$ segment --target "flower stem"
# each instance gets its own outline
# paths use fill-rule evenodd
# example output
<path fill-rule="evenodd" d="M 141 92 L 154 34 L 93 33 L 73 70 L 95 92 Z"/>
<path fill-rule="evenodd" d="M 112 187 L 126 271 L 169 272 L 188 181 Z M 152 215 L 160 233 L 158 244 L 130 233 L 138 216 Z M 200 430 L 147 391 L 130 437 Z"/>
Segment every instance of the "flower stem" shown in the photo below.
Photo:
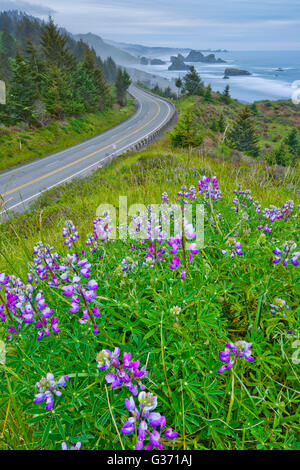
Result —
<path fill-rule="evenodd" d="M 186 241 L 185 237 L 184 222 L 184 212 L 183 210 L 182 225 L 182 241 L 183 253 L 185 269 L 187 270 L 187 265 L 186 248 Z"/>
<path fill-rule="evenodd" d="M 117 425 L 114 417 L 110 403 L 109 396 L 106 384 L 105 387 L 107 399 L 108 404 L 110 413 L 116 430 L 118 435 L 119 439 L 122 449 L 123 450 L 125 450 Z"/>
<path fill-rule="evenodd" d="M 231 416 L 232 409 L 234 402 L 234 372 L 232 367 L 231 372 L 232 377 L 231 388 L 231 395 L 229 407 L 227 416 L 226 423 L 229 424 Z"/>
<path fill-rule="evenodd" d="M 171 390 L 168 382 L 166 370 L 165 364 L 164 353 L 163 335 L 163 315 L 162 313 L 161 322 L 161 350 L 163 366 L 164 373 L 166 381 L 166 382 L 168 389 L 168 394 L 170 401 L 172 401 Z"/>
<path fill-rule="evenodd" d="M 223 234 L 219 226 L 214 210 L 210 191 L 209 192 L 209 197 L 211 210 L 214 221 L 216 225 L 216 227 L 218 231 L 222 238 L 223 236 Z"/>

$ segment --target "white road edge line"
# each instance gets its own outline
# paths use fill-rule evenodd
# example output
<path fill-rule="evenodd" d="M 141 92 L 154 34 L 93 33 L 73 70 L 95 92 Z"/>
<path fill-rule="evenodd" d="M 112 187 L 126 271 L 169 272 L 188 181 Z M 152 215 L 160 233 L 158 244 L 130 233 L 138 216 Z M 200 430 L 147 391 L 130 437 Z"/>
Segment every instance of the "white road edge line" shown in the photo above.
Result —
<path fill-rule="evenodd" d="M 8 208 L 4 211 L 0 212 L 0 216 L 17 207 L 27 202 L 56 187 L 84 172 L 88 170 L 94 166 L 104 161 L 114 155 L 118 156 L 125 150 L 129 148 L 152 134 L 158 129 L 163 126 L 169 117 L 171 111 L 171 107 L 167 101 L 163 101 L 168 105 L 168 113 L 166 117 L 162 123 L 153 130 L 142 137 L 120 149 L 116 154 L 114 152 L 98 161 L 87 167 L 58 182 L 51 186 L 20 202 Z M 154 102 L 156 100 L 151 100 Z"/>
<path fill-rule="evenodd" d="M 3 176 L 9 177 L 19 173 L 23 167 L 29 168 L 38 164 L 42 161 L 46 164 L 48 159 L 52 159 L 56 154 L 62 155 L 67 152 L 75 148 L 78 150 L 87 144 L 93 144 L 92 140 L 96 139 L 100 137 L 104 134 L 109 132 L 118 130 L 118 127 L 130 122 L 133 120 L 138 118 L 142 111 L 143 107 L 143 102 L 140 101 L 138 97 L 135 98 L 139 105 L 138 113 L 134 114 L 124 121 L 118 124 L 112 128 L 109 128 L 97 135 L 79 143 L 67 148 L 36 160 L 32 162 L 26 163 L 19 168 L 18 167 L 14 169 L 6 171 L 0 174 L 0 178 Z"/>

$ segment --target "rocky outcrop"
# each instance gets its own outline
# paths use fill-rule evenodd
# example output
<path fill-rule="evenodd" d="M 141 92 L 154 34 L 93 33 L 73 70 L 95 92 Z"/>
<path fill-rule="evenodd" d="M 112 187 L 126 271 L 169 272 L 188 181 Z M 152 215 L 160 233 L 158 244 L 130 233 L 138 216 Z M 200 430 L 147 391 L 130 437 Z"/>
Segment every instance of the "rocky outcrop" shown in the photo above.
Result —
<path fill-rule="evenodd" d="M 204 56 L 200 51 L 192 50 L 185 59 L 186 62 L 203 62 L 204 58 Z"/>
<path fill-rule="evenodd" d="M 189 66 L 185 64 L 181 57 L 179 55 L 177 56 L 171 56 L 171 60 L 172 64 L 169 66 L 168 70 L 173 71 L 182 71 L 189 70 Z"/>
<path fill-rule="evenodd" d="M 227 78 L 231 76 L 250 76 L 251 74 L 249 71 L 237 69 L 235 68 L 226 68 L 224 74 L 224 78 L 227 77 Z"/>
<path fill-rule="evenodd" d="M 145 57 L 142 57 L 140 60 L 140 64 L 143 65 L 147 65 L 149 64 L 149 60 Z"/>
<path fill-rule="evenodd" d="M 164 60 L 158 59 L 152 59 L 150 62 L 151 65 L 164 65 L 167 63 L 163 61 Z"/>
<path fill-rule="evenodd" d="M 219 58 L 217 59 L 214 54 L 210 54 L 206 56 L 202 54 L 202 52 L 194 50 L 192 50 L 184 60 L 185 62 L 189 62 L 214 63 L 226 63 L 225 61 Z"/>
<path fill-rule="evenodd" d="M 213 54 L 209 54 L 208 56 L 204 57 L 204 62 L 207 63 L 220 63 L 224 64 L 227 62 L 225 61 L 220 58 L 216 59 L 215 55 Z"/>

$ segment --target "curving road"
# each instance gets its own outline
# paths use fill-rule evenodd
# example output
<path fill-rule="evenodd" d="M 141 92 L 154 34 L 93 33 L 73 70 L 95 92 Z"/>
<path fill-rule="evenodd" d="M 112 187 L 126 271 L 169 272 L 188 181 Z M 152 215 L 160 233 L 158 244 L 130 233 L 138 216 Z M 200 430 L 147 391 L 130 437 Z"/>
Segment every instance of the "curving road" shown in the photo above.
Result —
<path fill-rule="evenodd" d="M 6 210 L 24 211 L 32 201 L 42 193 L 73 178 L 84 176 L 101 166 L 112 158 L 117 156 L 153 135 L 162 127 L 168 123 L 174 114 L 174 108 L 172 104 L 131 85 L 129 92 L 135 99 L 138 105 L 135 114 L 129 119 L 115 127 L 106 131 L 99 135 L 77 145 L 9 171 L 0 174 L 0 193 L 5 202 Z"/>

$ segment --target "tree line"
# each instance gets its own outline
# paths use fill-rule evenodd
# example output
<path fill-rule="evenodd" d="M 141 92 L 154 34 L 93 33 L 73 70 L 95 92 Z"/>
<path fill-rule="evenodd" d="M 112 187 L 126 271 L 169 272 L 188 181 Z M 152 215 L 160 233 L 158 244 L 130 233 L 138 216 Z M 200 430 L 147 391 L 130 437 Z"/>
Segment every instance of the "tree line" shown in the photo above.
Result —
<path fill-rule="evenodd" d="M 62 119 L 68 116 L 77 116 L 83 113 L 99 111 L 111 107 L 116 100 L 122 106 L 126 104 L 127 90 L 130 84 L 130 78 L 127 72 L 116 65 L 112 58 L 103 61 L 96 54 L 94 50 L 81 40 L 77 41 L 55 25 L 52 18 L 46 23 L 25 15 L 14 12 L 1 12 L 0 17 L 0 78 L 7 83 L 7 105 L 0 105 L 0 121 L 7 125 L 22 123 L 35 126 L 41 126 L 53 119 Z"/>

